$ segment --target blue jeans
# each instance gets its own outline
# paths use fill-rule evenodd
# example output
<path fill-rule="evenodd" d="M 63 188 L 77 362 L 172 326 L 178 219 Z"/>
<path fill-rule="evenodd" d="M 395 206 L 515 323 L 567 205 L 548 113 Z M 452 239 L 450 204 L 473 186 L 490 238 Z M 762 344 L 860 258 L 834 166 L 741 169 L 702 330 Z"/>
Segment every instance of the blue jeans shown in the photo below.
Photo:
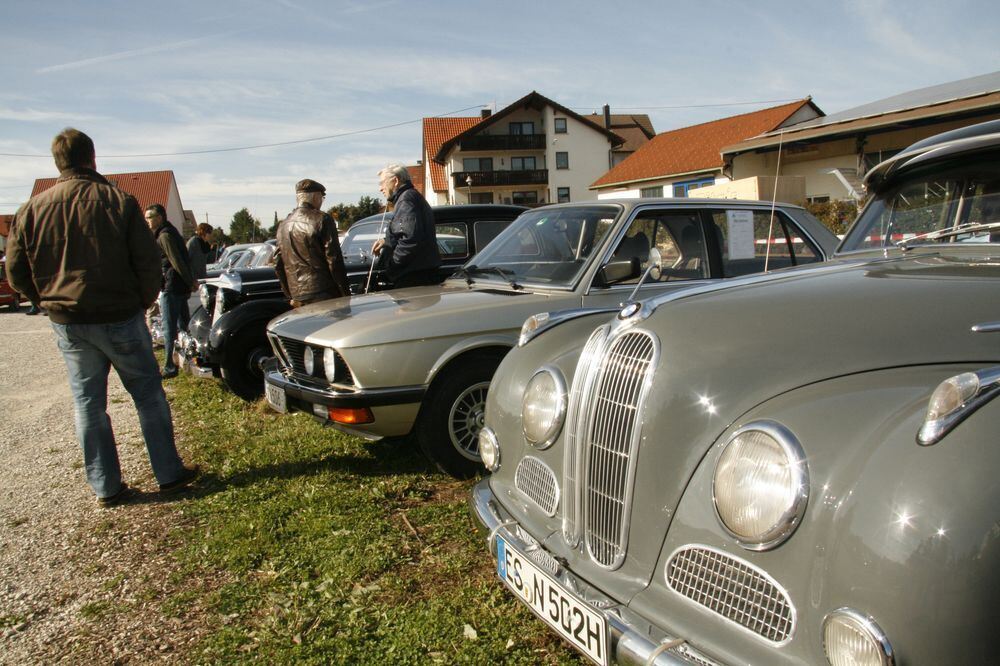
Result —
<path fill-rule="evenodd" d="M 183 474 L 183 464 L 176 450 L 170 411 L 162 386 L 158 365 L 152 350 L 152 342 L 142 312 L 127 320 L 109 324 L 65 324 L 51 323 L 56 335 L 57 344 L 66 362 L 70 386 L 75 401 L 75 426 L 84 456 L 87 480 L 98 497 L 107 497 L 115 494 L 122 488 L 121 471 L 111 422 L 107 412 L 107 384 L 109 372 L 112 365 L 135 404 L 153 472 L 160 485 L 177 480 Z"/>
<path fill-rule="evenodd" d="M 161 325 L 164 338 L 165 356 L 164 371 L 176 371 L 177 367 L 173 354 L 178 332 L 187 328 L 190 318 L 189 306 L 187 301 L 190 294 L 180 294 L 169 292 L 161 292 L 159 296 L 159 305 L 161 317 Z"/>

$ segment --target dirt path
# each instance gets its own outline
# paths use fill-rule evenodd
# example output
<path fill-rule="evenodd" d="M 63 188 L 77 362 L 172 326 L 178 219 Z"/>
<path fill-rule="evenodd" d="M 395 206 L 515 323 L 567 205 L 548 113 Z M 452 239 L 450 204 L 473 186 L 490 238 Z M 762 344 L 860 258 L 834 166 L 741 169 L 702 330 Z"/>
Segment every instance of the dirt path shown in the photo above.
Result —
<path fill-rule="evenodd" d="M 161 611 L 163 598 L 186 583 L 170 573 L 178 569 L 171 555 L 179 540 L 172 530 L 183 521 L 183 501 L 160 503 L 131 400 L 113 371 L 109 391 L 109 411 L 118 442 L 124 477 L 142 491 L 135 500 L 116 508 L 100 510 L 83 474 L 82 456 L 75 438 L 72 401 L 63 363 L 47 318 L 0 311 L 0 574 L 0 664 L 183 662 L 187 646 L 198 637 L 197 612 L 181 608 L 175 617 L 165 617 Z"/>

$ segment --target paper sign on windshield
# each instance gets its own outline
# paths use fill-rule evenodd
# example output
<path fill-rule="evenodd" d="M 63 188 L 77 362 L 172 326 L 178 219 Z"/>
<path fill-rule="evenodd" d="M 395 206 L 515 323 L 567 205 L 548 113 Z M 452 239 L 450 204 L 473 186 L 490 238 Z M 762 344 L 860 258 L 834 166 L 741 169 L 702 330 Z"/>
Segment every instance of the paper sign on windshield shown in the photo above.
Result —
<path fill-rule="evenodd" d="M 727 244 L 728 256 L 729 260 L 746 259 L 753 259 L 755 255 L 753 218 L 753 212 L 748 210 L 727 210 Z"/>

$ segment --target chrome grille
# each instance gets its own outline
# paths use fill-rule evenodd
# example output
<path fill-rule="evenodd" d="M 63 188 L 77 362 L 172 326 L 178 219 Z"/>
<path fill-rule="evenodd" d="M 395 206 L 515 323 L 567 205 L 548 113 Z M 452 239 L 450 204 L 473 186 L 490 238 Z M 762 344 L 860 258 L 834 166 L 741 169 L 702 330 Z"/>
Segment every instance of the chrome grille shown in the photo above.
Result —
<path fill-rule="evenodd" d="M 515 486 L 548 515 L 553 516 L 558 505 L 559 495 L 556 477 L 550 468 L 538 458 L 527 456 L 520 461 L 515 473 Z"/>
<path fill-rule="evenodd" d="M 766 573 L 747 563 L 723 552 L 703 546 L 687 546 L 674 553 L 665 568 L 666 582 L 671 589 L 727 619 L 774 643 L 782 643 L 790 639 L 794 630 L 795 612 L 790 600 L 784 590 Z"/>
<path fill-rule="evenodd" d="M 655 351 L 654 341 L 649 334 L 633 330 L 613 339 L 600 360 L 599 376 L 594 385 L 586 439 L 583 443 L 585 456 L 582 489 L 585 515 L 584 519 L 587 549 L 594 560 L 605 567 L 616 568 L 624 560 L 628 537 L 628 522 L 640 421 L 639 413 Z"/>
<path fill-rule="evenodd" d="M 292 365 L 291 368 L 294 373 L 299 374 L 306 375 L 304 364 L 304 354 L 306 345 L 300 341 L 288 338 L 280 337 L 279 341 L 286 353 L 289 361 Z"/>
<path fill-rule="evenodd" d="M 287 356 L 287 360 L 291 363 L 291 369 L 294 374 L 315 381 L 317 377 L 325 381 L 324 372 L 323 347 L 312 345 L 315 365 L 313 375 L 307 375 L 304 365 L 304 354 L 307 346 L 304 342 L 285 337 L 275 337 Z M 335 359 L 336 367 L 335 382 L 339 384 L 354 384 L 354 377 L 339 352 L 335 352 Z"/>

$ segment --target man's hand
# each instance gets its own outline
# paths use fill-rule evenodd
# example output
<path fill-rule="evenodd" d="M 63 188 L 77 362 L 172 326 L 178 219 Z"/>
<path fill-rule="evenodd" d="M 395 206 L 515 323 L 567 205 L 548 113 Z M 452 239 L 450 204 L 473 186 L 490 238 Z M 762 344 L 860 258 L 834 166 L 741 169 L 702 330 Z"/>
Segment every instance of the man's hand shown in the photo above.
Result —
<path fill-rule="evenodd" d="M 373 255 L 377 256 L 380 254 L 381 250 L 385 243 L 384 239 L 377 239 L 373 245 L 371 251 Z"/>

